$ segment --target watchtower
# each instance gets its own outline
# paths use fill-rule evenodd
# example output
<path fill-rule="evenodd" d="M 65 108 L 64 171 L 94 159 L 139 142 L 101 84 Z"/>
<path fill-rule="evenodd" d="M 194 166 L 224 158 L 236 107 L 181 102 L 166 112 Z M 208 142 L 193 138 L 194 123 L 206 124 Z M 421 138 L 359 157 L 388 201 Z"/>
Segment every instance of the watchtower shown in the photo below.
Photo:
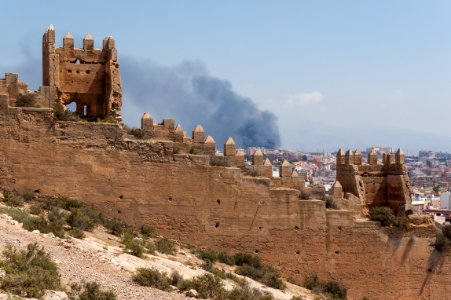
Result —
<path fill-rule="evenodd" d="M 64 105 L 76 103 L 76 113 L 83 117 L 90 119 L 103 118 L 110 116 L 121 122 L 122 93 L 119 66 L 117 60 L 117 52 L 113 37 L 106 37 L 103 41 L 102 49 L 94 49 L 94 39 L 90 34 L 86 35 L 83 40 L 83 48 L 76 48 L 73 36 L 68 32 L 64 38 L 62 48 L 55 48 L 55 28 L 51 25 L 44 34 L 42 42 L 43 66 L 43 89 L 49 99 L 50 104 L 57 103 Z"/>

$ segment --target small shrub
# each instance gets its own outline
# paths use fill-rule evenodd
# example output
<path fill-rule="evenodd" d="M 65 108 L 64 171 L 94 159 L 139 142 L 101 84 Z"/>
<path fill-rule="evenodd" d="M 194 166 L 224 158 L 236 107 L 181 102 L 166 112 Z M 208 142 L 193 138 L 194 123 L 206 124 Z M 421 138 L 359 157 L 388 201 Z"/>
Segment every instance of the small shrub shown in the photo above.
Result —
<path fill-rule="evenodd" d="M 104 221 L 104 225 L 110 232 L 112 234 L 117 236 L 121 235 L 128 226 L 127 224 L 126 224 L 122 221 L 116 218 L 112 218 L 114 219 L 111 219 Z"/>
<path fill-rule="evenodd" d="M 230 166 L 226 158 L 221 156 L 211 156 L 210 159 L 210 165 L 213 166 L 219 166 L 228 167 Z"/>
<path fill-rule="evenodd" d="M 293 300 L 303 300 L 305 299 L 301 296 L 294 296 L 290 299 Z"/>
<path fill-rule="evenodd" d="M 241 275 L 246 276 L 262 283 L 270 287 L 283 290 L 286 286 L 280 278 L 280 274 L 273 268 L 269 266 L 263 265 L 258 266 L 254 266 L 246 264 L 244 264 L 236 268 L 236 273 Z"/>
<path fill-rule="evenodd" d="M 69 217 L 67 218 L 67 222 L 70 226 L 78 228 L 84 231 L 92 231 L 97 224 L 101 223 L 101 216 L 97 211 L 92 208 L 85 206 L 77 208 L 71 208 Z"/>
<path fill-rule="evenodd" d="M 287 281 L 292 284 L 300 286 L 304 286 L 302 282 L 298 279 L 294 277 L 291 276 L 287 278 Z"/>
<path fill-rule="evenodd" d="M 175 254 L 176 249 L 175 247 L 175 243 L 165 238 L 161 238 L 163 239 L 159 239 L 156 243 L 156 250 L 161 253 L 166 254 L 171 254 L 171 255 Z"/>
<path fill-rule="evenodd" d="M 245 253 L 239 252 L 233 256 L 236 265 L 239 266 L 246 264 L 254 267 L 259 268 L 262 266 L 260 258 L 257 256 Z"/>
<path fill-rule="evenodd" d="M 328 196 L 325 196 L 321 199 L 326 202 L 325 203 L 326 208 L 331 209 L 339 209 L 339 208 L 336 202 L 334 201 L 332 197 Z"/>
<path fill-rule="evenodd" d="M 315 274 L 311 275 L 309 275 L 304 278 L 304 281 L 302 286 L 308 289 L 313 291 L 317 289 L 317 288 L 321 286 L 321 283 L 317 275 Z"/>
<path fill-rule="evenodd" d="M 391 208 L 387 207 L 379 206 L 381 207 L 375 207 L 371 208 L 369 214 L 369 218 L 374 221 L 378 221 L 380 222 L 382 226 L 387 226 L 392 225 L 395 221 L 395 217 Z"/>
<path fill-rule="evenodd" d="M 17 250 L 10 245 L 6 246 L 3 252 L 3 258 L 0 262 L 0 267 L 5 271 L 5 275 L 0 282 L 0 286 L 4 291 L 23 296 L 39 298 L 44 295 L 45 290 L 50 289 L 54 290 L 60 288 L 60 278 L 56 264 L 50 259 L 49 254 L 45 252 L 43 248 L 36 243 L 28 245 L 26 250 Z"/>
<path fill-rule="evenodd" d="M 23 193 L 22 194 L 22 198 L 25 200 L 23 201 L 30 202 L 34 199 L 34 195 L 35 196 L 33 192 L 27 191 Z"/>
<path fill-rule="evenodd" d="M 80 116 L 75 113 L 71 112 L 70 110 L 66 109 L 64 105 L 60 104 L 56 104 L 53 109 L 54 109 L 54 117 L 56 120 L 63 121 L 81 121 L 81 120 Z"/>
<path fill-rule="evenodd" d="M 201 259 L 205 261 L 210 261 L 208 262 L 214 263 L 218 258 L 218 254 L 215 250 L 207 248 L 208 249 L 201 249 L 197 251 L 197 256 Z"/>
<path fill-rule="evenodd" d="M 4 207 L 0 207 L 0 214 L 6 214 L 10 216 L 13 219 L 20 223 L 23 223 L 25 219 L 29 217 L 30 215 L 25 211 L 18 208 Z"/>
<path fill-rule="evenodd" d="M 21 94 L 17 96 L 16 101 L 16 107 L 37 107 L 37 104 L 35 98 L 33 94 Z"/>
<path fill-rule="evenodd" d="M 246 169 L 245 174 L 252 177 L 258 177 L 259 175 L 258 171 L 255 169 Z"/>
<path fill-rule="evenodd" d="M 300 195 L 299 196 L 300 199 L 303 200 L 309 200 L 311 195 L 310 194 L 309 192 L 305 191 L 301 191 Z"/>
<path fill-rule="evenodd" d="M 270 300 L 274 299 L 272 295 L 267 293 L 263 293 L 256 289 L 252 288 L 250 288 L 248 284 L 245 283 L 236 287 L 232 290 L 225 293 L 224 297 L 221 299 L 240 300 Z"/>
<path fill-rule="evenodd" d="M 171 285 L 172 285 L 179 288 L 182 284 L 184 280 L 183 281 L 183 277 L 176 271 L 173 271 L 171 275 Z"/>
<path fill-rule="evenodd" d="M 449 247 L 449 240 L 441 233 L 437 233 L 434 245 L 435 249 L 440 252 L 445 252 Z"/>
<path fill-rule="evenodd" d="M 3 202 L 8 206 L 17 207 L 22 207 L 24 203 L 24 199 L 20 195 L 16 195 L 12 193 L 8 192 L 9 193 L 5 193 Z"/>
<path fill-rule="evenodd" d="M 210 267 L 212 268 L 208 271 L 210 272 L 214 275 L 222 279 L 227 279 L 228 277 L 228 275 L 224 270 L 213 267 Z"/>
<path fill-rule="evenodd" d="M 133 136 L 138 139 L 142 139 L 146 138 L 146 134 L 147 135 L 145 130 L 140 128 L 129 128 L 127 131 L 129 132 L 127 133 Z"/>
<path fill-rule="evenodd" d="M 212 270 L 213 266 L 212 262 L 208 260 L 206 261 L 204 261 L 201 265 L 200 267 L 204 270 L 208 272 L 210 272 Z"/>
<path fill-rule="evenodd" d="M 329 281 L 325 282 L 322 288 L 323 293 L 324 293 L 333 299 L 341 300 L 341 299 L 345 300 L 347 296 L 347 289 L 335 281 Z"/>
<path fill-rule="evenodd" d="M 154 242 L 150 240 L 147 240 L 146 243 L 145 248 L 146 246 L 147 252 L 148 253 L 154 255 L 156 250 L 156 247 Z"/>
<path fill-rule="evenodd" d="M 85 237 L 85 232 L 80 229 L 75 227 L 73 228 L 72 228 L 68 231 L 69 235 L 77 239 L 84 239 Z"/>
<path fill-rule="evenodd" d="M 181 285 L 180 289 L 184 291 L 186 290 L 195 289 L 198 293 L 198 298 L 212 298 L 214 299 L 224 294 L 224 289 L 222 284 L 221 279 L 211 274 L 207 274 L 194 278 L 191 280 L 185 280 Z"/>
<path fill-rule="evenodd" d="M 114 117 L 110 116 L 106 116 L 106 117 L 102 119 L 98 118 L 97 121 L 97 122 L 101 123 L 116 124 L 117 122 L 117 121 Z"/>
<path fill-rule="evenodd" d="M 125 246 L 125 248 L 126 252 L 131 254 L 137 257 L 142 258 L 145 250 L 144 246 L 144 242 L 140 239 L 135 238 L 131 239 L 123 240 L 123 242 L 122 242 Z"/>
<path fill-rule="evenodd" d="M 30 214 L 37 215 L 39 215 L 43 213 L 44 211 L 43 207 L 41 203 L 37 201 L 32 203 L 28 210 Z"/>
<path fill-rule="evenodd" d="M 410 220 L 405 216 L 396 216 L 393 222 L 394 227 L 395 226 L 403 229 L 407 229 L 408 228 L 410 224 Z"/>
<path fill-rule="evenodd" d="M 143 236 L 150 237 L 154 236 L 155 232 L 155 230 L 151 225 L 147 224 L 143 224 L 140 228 L 140 231 Z"/>
<path fill-rule="evenodd" d="M 336 300 L 345 300 L 347 295 L 347 289 L 334 280 L 325 282 L 320 281 L 317 275 L 313 274 L 305 277 L 303 285 L 304 287 L 313 291 L 317 293 L 324 293 L 327 297 L 327 299 Z"/>
<path fill-rule="evenodd" d="M 155 269 L 143 268 L 139 268 L 136 273 L 133 277 L 133 281 L 143 286 L 148 286 L 160 289 L 161 290 L 169 291 L 171 290 L 169 278 L 167 277 L 166 273 L 161 273 Z"/>
<path fill-rule="evenodd" d="M 71 286 L 71 290 L 68 294 L 69 300 L 115 300 L 118 298 L 112 290 L 107 291 L 103 291 L 98 283 L 94 282 L 87 282 L 83 286 L 79 284 L 75 284 Z"/>
<path fill-rule="evenodd" d="M 222 263 L 229 265 L 233 265 L 235 264 L 235 260 L 233 256 L 231 256 L 227 253 L 223 251 L 220 251 L 217 256 L 217 260 Z"/>

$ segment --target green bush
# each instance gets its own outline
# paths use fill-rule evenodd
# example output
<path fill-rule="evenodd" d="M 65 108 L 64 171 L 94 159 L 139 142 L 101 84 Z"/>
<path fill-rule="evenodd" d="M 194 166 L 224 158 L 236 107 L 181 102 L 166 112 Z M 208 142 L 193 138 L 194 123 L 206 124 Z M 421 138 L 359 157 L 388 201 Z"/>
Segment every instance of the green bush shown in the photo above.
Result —
<path fill-rule="evenodd" d="M 231 256 L 227 253 L 223 251 L 220 251 L 217 256 L 217 260 L 222 263 L 229 265 L 233 265 L 235 264 L 235 260 L 233 256 Z"/>
<path fill-rule="evenodd" d="M 6 214 L 10 216 L 13 219 L 20 223 L 23 223 L 25 219 L 29 217 L 30 215 L 25 211 L 18 208 L 4 207 L 0 207 L 0 214 Z"/>
<path fill-rule="evenodd" d="M 125 245 L 125 248 L 126 252 L 137 257 L 142 258 L 144 254 L 145 250 L 144 245 L 144 241 L 140 239 L 136 238 L 131 238 L 133 239 L 126 239 L 121 242 Z"/>
<path fill-rule="evenodd" d="M 0 286 L 4 291 L 23 296 L 41 298 L 47 289 L 51 289 L 55 290 L 60 288 L 60 278 L 56 264 L 50 258 L 49 254 L 45 252 L 43 248 L 36 243 L 28 245 L 26 250 L 18 250 L 9 245 L 5 247 L 3 254 L 3 258 L 0 262 L 0 267 L 5 271 L 5 275 L 0 282 Z"/>
<path fill-rule="evenodd" d="M 332 197 L 328 196 L 324 196 L 323 195 L 322 200 L 326 202 L 325 203 L 326 208 L 331 209 L 339 209 L 338 205 L 337 204 L 333 199 Z"/>
<path fill-rule="evenodd" d="M 121 235 L 128 226 L 127 224 L 120 220 L 116 218 L 112 218 L 114 219 L 105 220 L 104 222 L 104 226 L 109 230 L 111 234 L 118 236 Z"/>
<path fill-rule="evenodd" d="M 332 280 L 325 282 L 320 281 L 317 275 L 313 274 L 305 277 L 303 285 L 306 288 L 318 293 L 324 293 L 327 297 L 327 299 L 334 300 L 345 300 L 347 296 L 347 289 L 341 285 L 337 282 Z"/>
<path fill-rule="evenodd" d="M 380 222 L 382 226 L 388 226 L 392 225 L 395 221 L 395 217 L 391 208 L 382 206 L 378 206 L 380 207 L 375 207 L 371 208 L 369 214 L 369 218 L 374 221 L 378 221 Z"/>
<path fill-rule="evenodd" d="M 244 265 L 244 264 L 252 266 L 256 268 L 260 268 L 262 265 L 260 258 L 257 256 L 246 253 L 238 252 L 233 257 L 236 265 L 239 266 Z"/>
<path fill-rule="evenodd" d="M 314 291 L 321 287 L 321 283 L 317 275 L 315 274 L 311 274 L 313 275 L 309 275 L 304 278 L 304 281 L 302 286 L 310 290 Z"/>
<path fill-rule="evenodd" d="M 169 254 L 171 255 L 175 254 L 176 249 L 175 247 L 175 243 L 165 238 L 160 238 L 156 243 L 156 250 L 161 253 L 165 254 Z"/>
<path fill-rule="evenodd" d="M 234 288 L 233 290 L 224 292 L 224 297 L 221 299 L 236 300 L 270 300 L 274 299 L 272 295 L 270 294 L 265 293 L 265 294 L 256 289 L 250 288 L 247 284 L 243 284 Z"/>
<path fill-rule="evenodd" d="M 44 213 L 44 211 L 42 203 L 38 201 L 36 201 L 31 204 L 28 210 L 30 214 L 36 215 L 40 215 L 40 214 Z"/>
<path fill-rule="evenodd" d="M 146 131 L 144 129 L 138 128 L 127 128 L 127 133 L 131 135 L 138 139 L 145 139 L 147 135 Z"/>
<path fill-rule="evenodd" d="M 171 275 L 171 285 L 179 288 L 182 284 L 184 280 L 183 281 L 183 277 L 176 271 L 173 271 Z"/>
<path fill-rule="evenodd" d="M 311 195 L 310 194 L 309 192 L 305 191 L 301 191 L 300 195 L 299 196 L 300 199 L 303 200 L 309 200 Z"/>
<path fill-rule="evenodd" d="M 439 232 L 439 233 L 436 234 L 436 237 L 434 245 L 435 249 L 440 252 L 444 252 L 449 248 L 450 242 L 443 234 Z"/>
<path fill-rule="evenodd" d="M 210 159 L 210 165 L 213 166 L 219 166 L 228 167 L 230 166 L 226 158 L 221 156 L 211 156 Z"/>
<path fill-rule="evenodd" d="M 22 196 L 8 192 L 6 193 L 5 193 L 3 202 L 8 206 L 17 207 L 22 207 L 24 203 L 24 200 Z"/>
<path fill-rule="evenodd" d="M 77 239 L 84 239 L 85 237 L 85 232 L 80 229 L 75 227 L 73 228 L 72 228 L 68 231 L 69 235 Z"/>
<path fill-rule="evenodd" d="M 155 230 L 151 225 L 147 224 L 142 224 L 140 228 L 140 232 L 143 236 L 147 237 L 151 237 L 155 235 Z"/>
<path fill-rule="evenodd" d="M 56 104 L 53 109 L 54 111 L 54 117 L 56 120 L 63 121 L 81 121 L 81 120 L 80 116 L 75 113 L 71 112 L 70 110 L 66 109 L 64 105 L 60 104 Z"/>
<path fill-rule="evenodd" d="M 92 231 L 96 225 L 102 222 L 101 215 L 97 211 L 90 207 L 83 206 L 78 208 L 70 208 L 70 214 L 68 218 L 67 217 L 67 222 L 70 226 L 78 228 L 84 231 Z"/>
<path fill-rule="evenodd" d="M 94 282 L 88 282 L 83 285 L 77 284 L 71 285 L 71 290 L 68 294 L 69 300 L 115 300 L 118 298 L 113 291 L 103 291 L 98 283 Z"/>
<path fill-rule="evenodd" d="M 218 258 L 218 254 L 215 250 L 208 248 L 206 249 L 199 249 L 197 252 L 197 256 L 201 259 L 205 261 L 210 261 L 208 262 L 214 263 Z"/>
<path fill-rule="evenodd" d="M 270 287 L 282 290 L 286 288 L 285 284 L 283 282 L 280 277 L 280 275 L 277 270 L 269 266 L 262 265 L 258 267 L 246 264 L 237 267 L 236 273 L 241 275 L 246 276 L 262 283 Z"/>
<path fill-rule="evenodd" d="M 156 247 L 154 242 L 150 240 L 147 240 L 146 243 L 145 248 L 146 246 L 147 252 L 148 253 L 154 255 L 156 250 Z"/>
<path fill-rule="evenodd" d="M 32 94 L 19 94 L 16 99 L 16 107 L 38 107 L 37 102 L 36 104 L 35 96 Z"/>
<path fill-rule="evenodd" d="M 143 268 L 139 268 L 136 273 L 133 277 L 133 281 L 143 286 L 148 286 L 160 289 L 160 290 L 171 291 L 170 281 L 166 274 L 167 273 L 161 273 L 155 269 Z"/>
<path fill-rule="evenodd" d="M 340 300 L 345 300 L 347 297 L 347 289 L 339 284 L 338 282 L 334 281 L 329 281 L 325 282 L 322 288 L 323 293 L 325 293 L 328 297 L 329 298 Z"/>
<path fill-rule="evenodd" d="M 181 285 L 180 289 L 183 291 L 194 289 L 198 292 L 198 298 L 211 298 L 215 299 L 224 294 L 224 289 L 222 284 L 221 279 L 211 274 L 206 274 L 201 276 L 194 278 L 190 280 L 185 280 Z"/>

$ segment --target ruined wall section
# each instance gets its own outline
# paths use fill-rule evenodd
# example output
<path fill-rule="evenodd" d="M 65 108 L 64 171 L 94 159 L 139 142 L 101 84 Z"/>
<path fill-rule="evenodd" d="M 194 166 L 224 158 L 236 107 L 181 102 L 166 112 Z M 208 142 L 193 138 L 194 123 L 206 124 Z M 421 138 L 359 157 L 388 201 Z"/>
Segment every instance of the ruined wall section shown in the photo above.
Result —
<path fill-rule="evenodd" d="M 375 153 L 370 153 L 368 159 L 369 164 L 363 164 L 361 159 L 355 159 L 355 155 L 350 149 L 345 155 L 341 149 L 337 152 L 337 180 L 341 185 L 345 194 L 350 193 L 361 199 L 363 206 L 367 209 L 376 206 L 390 206 L 395 212 L 402 212 L 411 207 L 411 189 L 407 172 L 404 162 L 404 155 L 400 149 L 397 154 L 385 155 L 381 165 L 378 162 Z"/>
<path fill-rule="evenodd" d="M 94 48 L 94 38 L 88 34 L 83 40 L 83 48 L 75 48 L 74 39 L 69 33 L 63 38 L 63 47 L 55 48 L 55 30 L 52 25 L 44 34 L 42 43 L 43 59 L 43 90 L 52 104 L 59 103 L 65 105 L 76 102 L 76 112 L 83 117 L 94 118 L 103 118 L 110 116 L 121 122 L 121 115 L 122 97 L 120 76 L 114 39 L 110 37 L 105 38 L 101 49 Z"/>

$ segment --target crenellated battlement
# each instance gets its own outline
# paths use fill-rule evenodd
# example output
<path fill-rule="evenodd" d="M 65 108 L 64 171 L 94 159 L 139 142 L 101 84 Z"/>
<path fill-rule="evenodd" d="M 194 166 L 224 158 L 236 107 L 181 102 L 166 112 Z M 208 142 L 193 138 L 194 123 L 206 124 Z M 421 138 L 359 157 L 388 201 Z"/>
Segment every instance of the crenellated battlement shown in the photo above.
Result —
<path fill-rule="evenodd" d="M 383 153 L 381 161 L 378 161 L 377 153 L 373 150 L 368 153 L 367 162 L 363 164 L 362 153 L 358 150 L 349 150 L 345 153 L 339 148 L 336 158 L 337 180 L 342 187 L 344 194 L 350 193 L 361 199 L 363 208 L 369 208 L 375 206 L 390 206 L 396 213 L 410 208 L 411 204 L 411 190 L 406 168 L 404 164 L 404 152 L 400 149 L 395 153 Z"/>
<path fill-rule="evenodd" d="M 121 122 L 122 91 L 117 53 L 114 37 L 105 37 L 102 43 L 102 49 L 94 49 L 94 38 L 89 34 L 83 38 L 83 48 L 76 48 L 73 36 L 69 32 L 64 36 L 62 48 L 56 48 L 55 28 L 51 25 L 44 34 L 42 40 L 43 84 L 41 88 L 45 93 L 51 107 L 58 104 L 66 106 L 72 103 L 76 103 L 76 113 L 82 117 L 93 120 L 100 118 L 112 117 Z"/>

